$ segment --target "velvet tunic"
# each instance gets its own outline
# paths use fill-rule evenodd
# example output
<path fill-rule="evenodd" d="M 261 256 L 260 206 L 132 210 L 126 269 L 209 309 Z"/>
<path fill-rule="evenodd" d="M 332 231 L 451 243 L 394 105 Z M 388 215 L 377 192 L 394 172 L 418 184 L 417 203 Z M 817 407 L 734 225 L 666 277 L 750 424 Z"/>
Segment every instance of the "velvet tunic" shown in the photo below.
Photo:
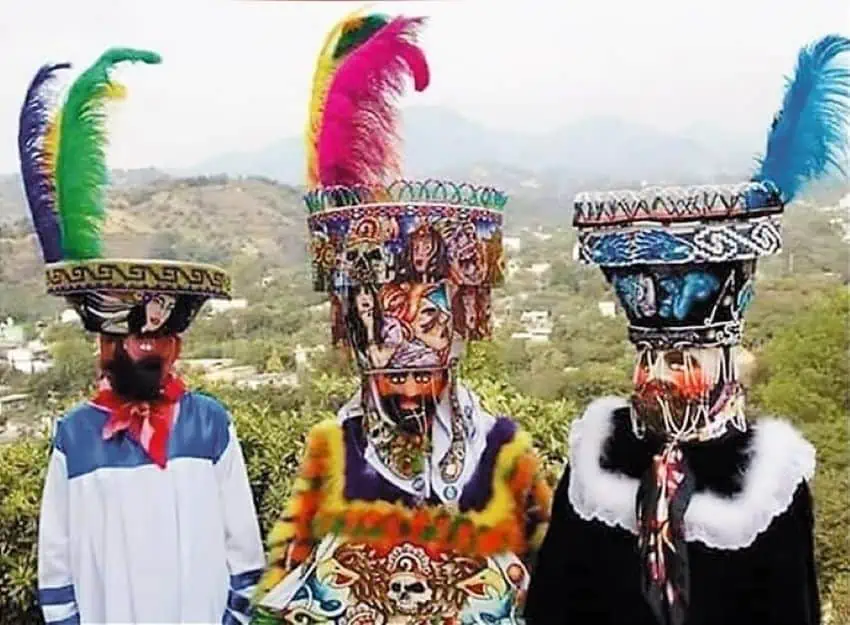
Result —
<path fill-rule="evenodd" d="M 814 468 L 814 450 L 794 429 L 785 422 L 770 420 L 719 441 L 683 446 L 696 480 L 696 492 L 684 519 L 690 564 L 691 594 L 686 625 L 728 625 L 750 623 L 762 625 L 817 625 L 821 618 L 813 552 L 813 523 L 812 500 L 807 482 Z M 657 625 L 642 594 L 634 515 L 636 484 L 660 448 L 662 441 L 648 437 L 639 440 L 632 432 L 628 409 L 622 401 L 598 400 L 572 428 L 570 462 L 555 493 L 551 523 L 532 576 L 526 611 L 528 625 Z"/>

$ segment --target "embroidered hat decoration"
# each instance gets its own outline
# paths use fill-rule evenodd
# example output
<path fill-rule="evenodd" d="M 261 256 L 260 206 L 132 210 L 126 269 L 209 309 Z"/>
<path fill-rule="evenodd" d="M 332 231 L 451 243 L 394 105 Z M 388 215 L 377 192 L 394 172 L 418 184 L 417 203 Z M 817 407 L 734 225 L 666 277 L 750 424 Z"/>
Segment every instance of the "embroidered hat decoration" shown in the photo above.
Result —
<path fill-rule="evenodd" d="M 39 69 L 29 87 L 20 113 L 19 153 L 23 183 L 34 226 L 46 265 L 45 274 L 48 293 L 66 298 L 79 314 L 86 330 L 110 335 L 145 334 L 173 334 L 185 331 L 207 298 L 230 298 L 230 277 L 222 269 L 210 265 L 169 260 L 123 259 L 103 258 L 102 232 L 106 217 L 106 189 L 109 181 L 106 157 L 108 105 L 126 97 L 126 88 L 111 78 L 110 72 L 116 65 L 129 62 L 157 64 L 162 60 L 156 52 L 127 48 L 111 48 L 102 54 L 94 64 L 77 77 L 59 105 L 55 84 L 57 73 L 71 66 L 67 63 L 46 65 Z"/>

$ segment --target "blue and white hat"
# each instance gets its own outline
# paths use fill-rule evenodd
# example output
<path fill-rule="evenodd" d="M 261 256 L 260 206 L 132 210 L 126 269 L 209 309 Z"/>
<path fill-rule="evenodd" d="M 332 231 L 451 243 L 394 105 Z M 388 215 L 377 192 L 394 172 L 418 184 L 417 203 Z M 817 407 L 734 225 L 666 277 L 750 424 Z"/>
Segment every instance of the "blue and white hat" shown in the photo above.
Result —
<path fill-rule="evenodd" d="M 850 39 L 831 34 L 800 50 L 794 77 L 788 82 L 781 110 L 774 119 L 768 136 L 766 152 L 751 180 L 740 184 L 681 187 L 648 187 L 637 190 L 579 193 L 575 199 L 574 226 L 578 229 L 579 257 L 582 262 L 598 264 L 615 291 L 629 319 L 629 339 L 638 346 L 659 349 L 730 346 L 740 343 L 744 314 L 752 298 L 755 261 L 760 257 L 782 251 L 781 218 L 784 209 L 811 180 L 847 175 L 843 167 L 847 153 L 850 112 L 850 68 L 839 63 L 839 57 L 848 58 Z"/>

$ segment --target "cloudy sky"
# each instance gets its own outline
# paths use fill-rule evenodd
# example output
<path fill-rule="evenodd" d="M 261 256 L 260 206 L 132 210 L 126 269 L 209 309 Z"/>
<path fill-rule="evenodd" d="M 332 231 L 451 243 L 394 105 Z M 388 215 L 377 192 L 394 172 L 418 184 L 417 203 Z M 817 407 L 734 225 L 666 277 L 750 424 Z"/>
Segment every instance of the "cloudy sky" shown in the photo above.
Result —
<path fill-rule="evenodd" d="M 450 0 L 422 2 L 375 2 L 371 7 L 388 12 L 415 13 L 431 17 L 422 41 L 433 69 L 429 91 L 406 98 L 405 105 L 442 105 L 492 127 L 535 132 L 595 115 L 613 115 L 677 132 L 689 132 L 697 128 L 761 136 L 780 100 L 784 76 L 792 70 L 798 47 L 830 31 L 850 35 L 850 2 L 846 0 Z M 19 105 L 31 76 L 44 61 L 72 61 L 76 69 L 65 74 L 68 81 L 109 46 L 133 46 L 155 50 L 163 56 L 163 65 L 122 68 L 116 76 L 129 87 L 129 99 L 118 107 L 112 118 L 111 166 L 185 167 L 214 153 L 254 149 L 302 131 L 315 55 L 325 34 L 335 21 L 357 5 L 353 2 L 238 0 L 3 0 L 0 17 L 0 173 L 17 168 L 15 140 Z"/>

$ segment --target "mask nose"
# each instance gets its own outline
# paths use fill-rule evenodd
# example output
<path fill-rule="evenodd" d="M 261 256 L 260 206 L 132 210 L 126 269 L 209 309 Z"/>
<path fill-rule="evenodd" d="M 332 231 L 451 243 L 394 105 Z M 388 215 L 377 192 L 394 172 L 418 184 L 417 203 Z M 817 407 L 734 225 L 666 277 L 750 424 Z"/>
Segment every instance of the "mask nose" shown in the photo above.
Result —
<path fill-rule="evenodd" d="M 132 360 L 139 360 L 150 356 L 155 353 L 155 343 L 152 339 L 142 338 L 129 338 L 124 340 L 124 346 L 125 350 Z"/>

